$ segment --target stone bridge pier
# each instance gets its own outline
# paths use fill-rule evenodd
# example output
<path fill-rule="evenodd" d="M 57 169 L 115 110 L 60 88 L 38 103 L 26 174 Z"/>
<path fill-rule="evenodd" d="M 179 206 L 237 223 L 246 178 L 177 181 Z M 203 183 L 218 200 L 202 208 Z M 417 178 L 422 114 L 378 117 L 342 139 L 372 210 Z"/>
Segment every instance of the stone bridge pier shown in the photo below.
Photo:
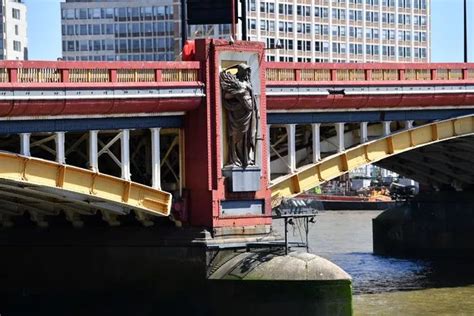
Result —
<path fill-rule="evenodd" d="M 384 255 L 423 257 L 474 257 L 474 246 L 472 242 L 474 238 L 474 202 L 472 198 L 474 191 L 452 191 L 422 192 L 411 201 L 402 206 L 386 211 L 373 220 L 373 243 L 374 253 Z"/>

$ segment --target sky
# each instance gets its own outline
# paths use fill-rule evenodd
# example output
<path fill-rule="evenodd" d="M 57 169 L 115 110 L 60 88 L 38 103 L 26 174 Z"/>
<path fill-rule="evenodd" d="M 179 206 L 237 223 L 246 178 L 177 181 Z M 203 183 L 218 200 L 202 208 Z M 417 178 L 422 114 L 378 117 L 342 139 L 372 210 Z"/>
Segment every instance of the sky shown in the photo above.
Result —
<path fill-rule="evenodd" d="M 55 60 L 61 56 L 61 31 L 60 4 L 61 0 L 26 0 L 28 12 L 29 60 Z M 432 0 L 432 62 L 463 62 L 463 0 Z M 470 32 L 468 42 L 469 61 L 474 63 L 474 0 L 467 0 L 468 4 L 468 32 Z"/>

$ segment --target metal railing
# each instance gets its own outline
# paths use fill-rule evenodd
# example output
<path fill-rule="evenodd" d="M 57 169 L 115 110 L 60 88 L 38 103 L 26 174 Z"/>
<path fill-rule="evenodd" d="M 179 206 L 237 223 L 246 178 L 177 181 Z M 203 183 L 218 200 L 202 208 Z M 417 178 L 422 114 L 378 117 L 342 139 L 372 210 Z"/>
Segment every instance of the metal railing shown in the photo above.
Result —
<path fill-rule="evenodd" d="M 174 82 L 172 81 L 178 82 L 185 81 L 183 82 L 197 81 L 198 77 L 198 71 L 194 70 L 184 69 L 180 69 L 179 71 L 168 69 L 164 69 L 162 72 L 162 80 L 165 82 Z"/>
<path fill-rule="evenodd" d="M 474 63 L 376 63 L 354 64 L 300 63 L 285 63 L 271 62 L 267 63 L 266 78 L 268 83 L 277 82 L 288 84 L 291 82 L 320 82 L 324 83 L 331 82 L 381 82 L 390 81 L 405 82 L 432 81 L 436 82 L 455 81 L 474 81 Z"/>
<path fill-rule="evenodd" d="M 155 70 L 151 69 L 118 69 L 117 72 L 117 81 L 120 82 L 152 82 L 156 81 L 156 79 Z"/>
<path fill-rule="evenodd" d="M 96 83 L 100 84 L 105 83 L 156 83 L 165 82 L 169 83 L 192 82 L 200 82 L 200 66 L 199 62 L 153 62 L 148 63 L 136 62 L 108 62 L 104 63 L 90 62 L 67 62 L 61 61 L 55 62 L 33 61 L 5 61 L 0 63 L 0 84 L 4 83 L 41 84 L 68 83 L 75 84 Z"/>
<path fill-rule="evenodd" d="M 0 63 L 0 83 L 29 83 L 33 84 L 76 83 L 80 84 L 93 83 L 101 84 L 110 82 L 123 83 L 159 83 L 200 82 L 200 62 L 108 62 L 104 63 L 92 62 L 81 62 L 5 61 Z M 289 84 L 293 82 L 343 82 L 384 82 L 389 81 L 406 82 L 429 81 L 474 81 L 474 63 L 397 63 L 336 64 L 318 63 L 285 63 L 271 62 L 266 64 L 266 79 L 268 83 L 277 82 Z"/>
<path fill-rule="evenodd" d="M 69 72 L 69 82 L 80 83 L 95 83 L 110 82 L 110 75 L 108 69 L 70 69 Z"/>
<path fill-rule="evenodd" d="M 18 71 L 18 82 L 24 83 L 39 82 L 37 83 L 56 82 L 61 82 L 61 74 L 58 69 L 48 68 L 19 68 Z M 4 72 L 8 76 L 8 72 L 4 68 Z M 9 77 L 4 78 L 6 79 Z"/>

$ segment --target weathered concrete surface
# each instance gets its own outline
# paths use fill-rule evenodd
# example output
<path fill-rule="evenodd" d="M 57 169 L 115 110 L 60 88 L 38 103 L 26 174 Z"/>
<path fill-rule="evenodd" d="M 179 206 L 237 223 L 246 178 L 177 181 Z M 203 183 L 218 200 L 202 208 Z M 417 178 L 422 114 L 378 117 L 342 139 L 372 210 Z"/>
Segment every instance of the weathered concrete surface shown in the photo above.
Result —
<path fill-rule="evenodd" d="M 327 260 L 312 254 L 295 252 L 285 255 L 271 253 L 265 252 L 242 253 L 224 263 L 210 276 L 213 301 L 218 302 L 213 308 L 216 314 L 237 315 L 251 314 L 256 315 L 352 315 L 351 277 L 340 268 Z"/>
<path fill-rule="evenodd" d="M 351 277 L 343 270 L 331 262 L 321 257 L 305 252 L 292 252 L 287 255 L 282 255 L 269 252 L 246 252 L 236 256 L 224 264 L 215 272 L 210 277 L 210 279 L 243 280 L 325 280 L 339 280 L 350 281 Z"/>
<path fill-rule="evenodd" d="M 374 250 L 376 254 L 401 256 L 458 257 L 474 256 L 474 192 L 437 192 L 421 194 L 414 199 L 411 203 L 386 211 L 373 220 L 373 236 Z"/>

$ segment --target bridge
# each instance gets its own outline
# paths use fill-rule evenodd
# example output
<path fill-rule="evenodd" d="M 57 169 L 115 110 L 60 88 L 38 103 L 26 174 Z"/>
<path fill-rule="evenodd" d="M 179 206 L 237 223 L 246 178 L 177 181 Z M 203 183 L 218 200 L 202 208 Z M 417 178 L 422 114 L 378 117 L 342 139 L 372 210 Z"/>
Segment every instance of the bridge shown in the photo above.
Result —
<path fill-rule="evenodd" d="M 368 163 L 375 163 L 431 187 L 452 186 L 460 190 L 474 183 L 471 161 L 474 150 L 472 143 L 474 104 L 474 66 L 470 64 L 319 64 L 262 62 L 263 50 L 258 44 L 242 47 L 214 42 L 206 45 L 215 49 L 213 58 L 234 54 L 251 64 L 257 76 L 254 83 L 260 104 L 261 122 L 259 158 L 261 188 L 257 191 L 237 194 L 228 190 L 222 170 L 226 160 L 224 131 L 220 131 L 224 115 L 220 107 L 216 60 L 212 62 L 197 54 L 194 62 L 129 63 L 59 62 L 2 62 L 0 69 L 0 113 L 2 198 L 5 202 L 1 218 L 4 226 L 13 226 L 12 217 L 27 214 L 40 226 L 47 226 L 49 216 L 62 214 L 75 226 L 82 226 L 87 215 L 102 214 L 102 218 L 111 225 L 120 225 L 119 216 L 134 213 L 136 219 L 146 226 L 153 225 L 153 217 L 170 215 L 174 199 L 175 218 L 192 225 L 212 228 L 269 226 L 272 204 L 276 206 L 281 198 L 293 196 Z M 249 46 L 256 52 L 252 56 Z"/>
<path fill-rule="evenodd" d="M 83 284 L 87 289 L 118 280 L 135 284 L 149 280 L 169 280 L 171 274 L 182 276 L 189 288 L 188 278 L 224 276 L 219 261 L 251 243 L 276 240 L 271 230 L 272 210 L 283 198 L 294 196 L 366 164 L 377 164 L 420 182 L 425 190 L 471 190 L 474 183 L 474 64 L 451 63 L 409 64 L 321 64 L 264 62 L 265 49 L 262 43 L 198 40 L 192 62 L 86 62 L 0 61 L 0 218 L 5 271 L 22 270 L 6 282 L 6 288 L 36 286 L 33 282 L 54 270 L 58 276 L 51 285 L 76 290 L 75 284 Z M 223 103 L 219 75 L 222 70 L 242 62 L 250 66 L 252 89 L 259 109 L 255 165 L 250 168 L 229 168 L 228 121 Z M 39 258 L 46 262 L 37 273 L 14 259 L 25 256 Z M 123 258 L 122 247 L 126 257 L 133 253 L 136 262 L 148 262 L 138 267 Z M 98 271 L 103 271 L 101 278 L 84 284 Z M 100 257 L 90 266 L 83 258 Z M 294 257 L 291 264 L 307 259 Z M 180 287 L 173 281 L 168 286 Z M 57 251 L 64 255 L 57 260 Z"/>
<path fill-rule="evenodd" d="M 321 65 L 272 63 L 267 65 L 267 91 L 269 135 L 269 147 L 272 152 L 271 161 L 272 197 L 293 196 L 368 163 L 376 163 L 386 168 L 413 179 L 428 187 L 440 188 L 446 186 L 453 186 L 460 190 L 473 184 L 471 163 L 472 153 L 470 133 L 472 133 L 472 100 L 473 84 L 472 64 L 344 64 Z"/>

